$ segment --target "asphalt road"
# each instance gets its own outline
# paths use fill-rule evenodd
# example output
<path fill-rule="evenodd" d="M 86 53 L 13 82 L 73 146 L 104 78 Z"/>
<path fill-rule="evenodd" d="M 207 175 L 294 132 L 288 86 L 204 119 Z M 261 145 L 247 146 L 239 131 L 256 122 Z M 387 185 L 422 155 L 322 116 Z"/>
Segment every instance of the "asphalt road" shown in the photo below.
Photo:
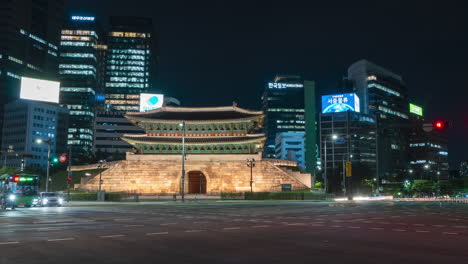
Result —
<path fill-rule="evenodd" d="M 20 208 L 14 211 L 0 212 L 0 263 L 198 263 L 396 263 L 468 263 L 468 205 L 464 204 L 369 202 L 359 203 L 355 206 L 342 206 L 331 203 L 297 202 L 220 203 L 214 202 L 187 203 L 162 202 L 149 204 L 131 204 L 87 205 L 57 208 Z"/>

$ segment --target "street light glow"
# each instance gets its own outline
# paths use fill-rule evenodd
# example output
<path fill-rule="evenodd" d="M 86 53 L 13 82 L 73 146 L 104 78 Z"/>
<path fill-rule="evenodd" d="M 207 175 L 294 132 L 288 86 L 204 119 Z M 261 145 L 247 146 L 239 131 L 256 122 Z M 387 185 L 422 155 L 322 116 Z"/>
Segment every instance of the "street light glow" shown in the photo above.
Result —
<path fill-rule="evenodd" d="M 338 139 L 338 137 L 335 133 L 334 135 L 333 133 L 332 138 L 334 140 Z"/>
<path fill-rule="evenodd" d="M 43 143 L 43 140 L 41 139 L 36 139 L 36 143 L 39 144 Z"/>

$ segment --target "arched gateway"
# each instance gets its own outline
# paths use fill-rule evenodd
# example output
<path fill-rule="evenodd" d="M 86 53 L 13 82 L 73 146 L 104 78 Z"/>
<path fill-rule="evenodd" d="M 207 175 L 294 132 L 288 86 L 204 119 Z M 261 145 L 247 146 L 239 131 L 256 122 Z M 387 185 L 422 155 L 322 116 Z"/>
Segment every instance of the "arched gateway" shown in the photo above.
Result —
<path fill-rule="evenodd" d="M 205 175 L 200 171 L 191 171 L 189 172 L 188 173 L 188 189 L 189 189 L 188 193 L 191 194 L 206 194 L 207 192 L 207 183 Z"/>
<path fill-rule="evenodd" d="M 157 193 L 168 194 L 180 192 L 181 182 L 181 171 L 186 170 L 184 188 L 186 193 L 196 194 L 201 193 L 242 192 L 251 191 L 251 180 L 254 191 L 265 191 L 280 190 L 282 185 L 291 185 L 294 190 L 310 187 L 311 175 L 303 175 L 298 172 L 286 170 L 276 166 L 273 161 L 261 159 L 261 154 L 266 138 L 265 134 L 257 132 L 262 128 L 264 116 L 263 112 L 242 109 L 234 105 L 223 107 L 206 107 L 196 108 L 164 106 L 158 109 L 145 112 L 129 112 L 124 116 L 135 125 L 145 130 L 142 134 L 126 134 L 121 138 L 136 148 L 134 153 L 127 153 L 126 160 L 117 163 L 102 174 L 103 180 L 102 188 L 109 192 L 115 192 L 131 190 L 143 193 Z M 98 189 L 98 177 L 88 181 L 79 187 L 84 190 Z M 255 157 L 256 165 L 252 172 L 245 164 L 246 160 Z M 182 169 L 182 153 L 186 153 L 184 169 Z M 304 179 L 308 182 L 307 186 L 300 182 Z"/>

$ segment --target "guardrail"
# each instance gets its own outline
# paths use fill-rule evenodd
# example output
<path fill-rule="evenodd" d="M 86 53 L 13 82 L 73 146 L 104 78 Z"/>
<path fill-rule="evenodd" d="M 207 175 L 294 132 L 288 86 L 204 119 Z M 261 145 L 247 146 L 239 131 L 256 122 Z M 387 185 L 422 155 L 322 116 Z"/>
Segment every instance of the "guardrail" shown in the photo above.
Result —
<path fill-rule="evenodd" d="M 468 204 L 468 198 L 396 198 L 393 200 L 398 201 L 420 201 L 433 202 L 435 201 L 453 203 L 463 203 Z"/>

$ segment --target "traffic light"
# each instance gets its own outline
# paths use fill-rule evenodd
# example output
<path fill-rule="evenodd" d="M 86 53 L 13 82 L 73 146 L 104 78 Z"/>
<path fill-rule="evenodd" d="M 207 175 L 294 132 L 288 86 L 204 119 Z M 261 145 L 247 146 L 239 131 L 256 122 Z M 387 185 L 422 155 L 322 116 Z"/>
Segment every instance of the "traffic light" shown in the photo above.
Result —
<path fill-rule="evenodd" d="M 433 122 L 433 128 L 438 131 L 442 131 L 448 128 L 449 124 L 447 121 L 441 120 L 437 120 Z"/>
<path fill-rule="evenodd" d="M 67 176 L 67 181 L 70 182 L 72 181 L 72 177 L 71 176 Z"/>
<path fill-rule="evenodd" d="M 52 160 L 53 163 L 58 163 L 59 162 L 59 158 L 57 157 L 53 157 Z"/>

